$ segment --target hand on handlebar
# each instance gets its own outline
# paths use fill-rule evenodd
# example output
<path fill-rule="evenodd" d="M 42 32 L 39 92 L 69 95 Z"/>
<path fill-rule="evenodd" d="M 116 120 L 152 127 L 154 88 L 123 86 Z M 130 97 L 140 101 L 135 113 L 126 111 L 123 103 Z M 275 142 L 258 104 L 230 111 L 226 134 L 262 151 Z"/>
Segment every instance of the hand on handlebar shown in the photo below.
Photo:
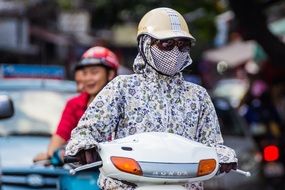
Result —
<path fill-rule="evenodd" d="M 43 152 L 38 154 L 33 158 L 33 162 L 36 163 L 41 163 L 46 166 L 50 165 L 49 159 L 50 159 L 49 155 L 47 154 L 49 153 Z"/>
<path fill-rule="evenodd" d="M 51 166 L 49 165 L 57 166 L 61 166 L 65 163 L 63 163 L 64 153 L 64 147 L 59 147 L 61 148 L 56 149 L 52 155 L 53 156 L 49 156 L 48 153 L 41 153 L 34 157 L 33 162 L 37 164 L 41 164 L 45 166 Z"/>
<path fill-rule="evenodd" d="M 237 170 L 237 163 L 235 162 L 231 162 L 233 163 L 220 163 L 220 166 L 219 173 L 225 173 L 223 172 L 228 173 L 232 170 Z"/>

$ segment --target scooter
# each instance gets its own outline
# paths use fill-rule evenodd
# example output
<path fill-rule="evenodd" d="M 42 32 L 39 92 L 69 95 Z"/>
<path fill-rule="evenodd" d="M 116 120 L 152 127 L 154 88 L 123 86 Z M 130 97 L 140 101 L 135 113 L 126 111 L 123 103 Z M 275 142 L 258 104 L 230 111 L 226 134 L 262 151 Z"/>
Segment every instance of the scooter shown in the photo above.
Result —
<path fill-rule="evenodd" d="M 105 176 L 133 183 L 137 185 L 137 190 L 187 190 L 182 185 L 188 182 L 204 181 L 213 178 L 217 173 L 219 169 L 218 157 L 215 149 L 175 134 L 160 132 L 150 132 L 132 135 L 124 138 L 118 139 L 108 142 L 102 142 L 97 145 L 97 151 L 101 158 L 101 160 L 93 163 L 84 165 L 71 169 L 70 172 L 73 175 L 80 171 L 92 168 L 99 168 L 101 173 Z M 251 173 L 236 169 L 238 170 L 231 170 L 246 176 L 250 176 Z M 74 162 L 75 158 L 67 156 L 65 158 L 65 162 Z"/>
<path fill-rule="evenodd" d="M 86 170 L 75 175 L 71 175 L 68 171 L 72 168 L 72 164 L 64 164 L 62 161 L 62 156 L 64 153 L 64 148 L 66 147 L 62 147 L 58 149 L 57 149 L 51 157 L 47 160 L 39 161 L 34 164 L 40 165 L 46 167 L 32 167 L 43 174 L 48 174 L 48 172 L 57 177 L 56 189 L 63 190 L 76 190 L 80 189 L 89 190 L 100 190 L 99 185 L 98 187 L 97 182 L 99 175 L 99 171 L 97 168 L 89 169 L 91 170 Z"/>

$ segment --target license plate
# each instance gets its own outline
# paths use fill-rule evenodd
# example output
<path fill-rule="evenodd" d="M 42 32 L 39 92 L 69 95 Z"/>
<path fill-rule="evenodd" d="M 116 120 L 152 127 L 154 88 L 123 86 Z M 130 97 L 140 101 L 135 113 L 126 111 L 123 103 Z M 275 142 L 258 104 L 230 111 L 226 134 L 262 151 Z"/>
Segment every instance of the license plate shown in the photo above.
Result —
<path fill-rule="evenodd" d="M 265 177 L 279 177 L 283 175 L 284 175 L 284 167 L 281 163 L 277 162 L 269 162 L 271 163 L 266 163 L 263 168 Z"/>

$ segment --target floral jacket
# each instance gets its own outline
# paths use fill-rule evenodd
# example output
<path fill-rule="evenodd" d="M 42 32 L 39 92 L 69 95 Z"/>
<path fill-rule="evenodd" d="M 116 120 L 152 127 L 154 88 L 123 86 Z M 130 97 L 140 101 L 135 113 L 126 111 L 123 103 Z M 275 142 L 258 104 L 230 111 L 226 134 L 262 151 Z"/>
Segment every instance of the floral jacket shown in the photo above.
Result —
<path fill-rule="evenodd" d="M 113 80 L 100 92 L 89 106 L 79 122 L 78 126 L 72 131 L 71 139 L 68 143 L 66 150 L 66 155 L 75 155 L 79 150 L 92 148 L 99 142 L 108 141 L 114 138 L 122 138 L 137 133 L 156 131 L 174 133 L 210 146 L 216 147 L 218 154 L 220 163 L 238 162 L 234 151 L 228 147 L 224 146 L 216 113 L 214 107 L 208 94 L 204 88 L 198 85 L 184 81 L 181 73 L 171 77 L 165 76 L 158 73 L 150 66 L 146 64 L 143 67 L 135 63 L 134 67 L 136 73 L 132 75 L 122 75 L 117 77 Z M 114 179 L 107 178 L 101 175 L 98 183 L 102 189 L 114 190 L 121 189 L 132 189 L 134 188 Z M 202 183 L 198 183 L 192 184 L 186 184 L 187 189 L 203 190 Z"/>

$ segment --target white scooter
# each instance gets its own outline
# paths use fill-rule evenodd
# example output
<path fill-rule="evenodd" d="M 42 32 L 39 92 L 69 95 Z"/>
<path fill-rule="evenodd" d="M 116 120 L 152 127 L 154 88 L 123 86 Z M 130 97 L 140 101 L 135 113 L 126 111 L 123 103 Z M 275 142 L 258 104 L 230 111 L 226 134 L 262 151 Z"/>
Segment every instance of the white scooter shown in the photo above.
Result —
<path fill-rule="evenodd" d="M 215 149 L 194 141 L 192 141 L 181 136 L 169 133 L 157 132 L 150 132 L 137 134 L 109 142 L 98 143 L 98 152 L 102 160 L 100 161 L 78 167 L 69 171 L 71 174 L 75 174 L 76 172 L 95 167 L 100 167 L 100 170 L 105 176 L 133 183 L 137 185 L 137 190 L 185 190 L 183 183 L 209 180 L 217 174 L 219 167 L 218 158 Z M 231 170 L 249 177 L 250 173 L 239 170 Z"/>

